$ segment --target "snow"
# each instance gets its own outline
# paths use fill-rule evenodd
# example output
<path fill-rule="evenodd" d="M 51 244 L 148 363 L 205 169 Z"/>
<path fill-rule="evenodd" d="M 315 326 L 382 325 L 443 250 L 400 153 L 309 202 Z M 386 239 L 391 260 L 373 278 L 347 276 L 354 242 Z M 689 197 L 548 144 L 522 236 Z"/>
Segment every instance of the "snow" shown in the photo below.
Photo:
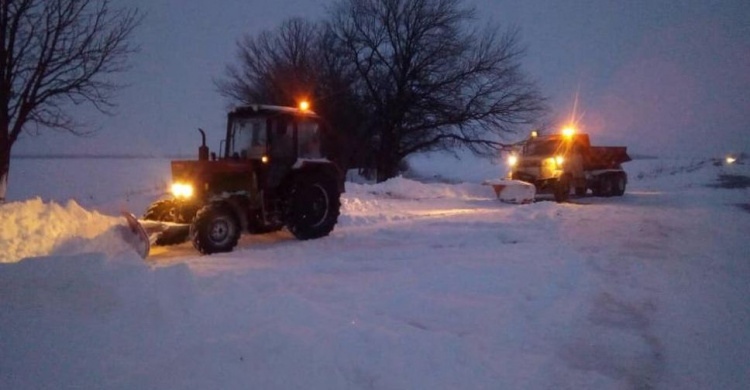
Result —
<path fill-rule="evenodd" d="M 750 387 L 750 338 L 749 187 L 723 188 L 718 177 L 750 177 L 750 165 L 727 166 L 708 159 L 635 160 L 625 165 L 631 177 L 626 195 L 619 198 L 575 198 L 563 205 L 546 200 L 526 205 L 502 204 L 481 180 L 503 177 L 503 165 L 431 155 L 414 158 L 406 175 L 377 185 L 348 183 L 339 224 L 328 238 L 299 242 L 286 232 L 243 237 L 234 253 L 200 257 L 189 244 L 157 249 L 146 263 L 123 243 L 115 214 L 124 206 L 137 214 L 163 193 L 162 178 L 169 161 L 102 160 L 89 170 L 91 161 L 13 160 L 13 169 L 32 173 L 46 181 L 11 181 L 8 204 L 0 206 L 0 250 L 4 257 L 0 275 L 0 388 L 221 389 L 386 389 L 569 388 L 744 389 Z M 76 172 L 65 177 L 49 173 Z"/>
<path fill-rule="evenodd" d="M 12 202 L 0 207 L 0 219 L 3 223 L 0 232 L 0 263 L 16 262 L 27 257 L 96 251 L 111 255 L 128 250 L 129 246 L 122 240 L 123 228 L 120 219 L 85 210 L 73 200 L 68 201 L 65 207 L 53 202 L 45 204 L 39 197 L 21 202 Z"/>

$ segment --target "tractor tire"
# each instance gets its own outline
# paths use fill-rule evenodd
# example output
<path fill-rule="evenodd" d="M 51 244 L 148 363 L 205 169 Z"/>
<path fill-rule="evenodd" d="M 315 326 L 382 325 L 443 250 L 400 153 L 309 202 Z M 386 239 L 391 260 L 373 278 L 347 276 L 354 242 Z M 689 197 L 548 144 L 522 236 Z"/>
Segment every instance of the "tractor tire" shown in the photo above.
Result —
<path fill-rule="evenodd" d="M 237 244 L 241 233 L 241 226 L 236 216 L 231 208 L 220 204 L 209 204 L 198 211 L 194 220 L 190 227 L 190 237 L 194 247 L 201 253 L 207 255 L 215 253 L 228 252 L 232 251 Z"/>
<path fill-rule="evenodd" d="M 570 191 L 570 180 L 567 176 L 563 176 L 557 181 L 553 190 L 554 198 L 557 203 L 563 203 L 569 199 Z"/>
<path fill-rule="evenodd" d="M 340 194 L 336 179 L 321 172 L 313 172 L 306 176 L 299 176 L 291 185 L 287 199 L 287 206 L 285 212 L 285 224 L 288 229 L 297 239 L 302 240 L 314 239 L 326 236 L 335 228 L 340 212 Z"/>
<path fill-rule="evenodd" d="M 144 214 L 142 219 L 151 221 L 166 222 L 178 222 L 180 218 L 179 215 L 179 210 L 174 200 L 167 199 L 155 202 L 150 206 Z M 187 230 L 177 230 L 170 234 L 164 233 L 159 236 L 154 243 L 154 245 L 161 246 L 168 246 L 181 244 L 187 240 L 188 236 Z"/>
<path fill-rule="evenodd" d="M 142 219 L 147 220 L 165 222 L 176 222 L 177 207 L 174 201 L 175 200 L 168 199 L 164 200 L 161 200 L 151 204 L 144 214 Z"/>
<path fill-rule="evenodd" d="M 613 193 L 612 191 L 613 196 L 623 196 L 625 192 L 626 188 L 626 180 L 625 176 L 620 174 L 613 177 L 612 189 Z"/>

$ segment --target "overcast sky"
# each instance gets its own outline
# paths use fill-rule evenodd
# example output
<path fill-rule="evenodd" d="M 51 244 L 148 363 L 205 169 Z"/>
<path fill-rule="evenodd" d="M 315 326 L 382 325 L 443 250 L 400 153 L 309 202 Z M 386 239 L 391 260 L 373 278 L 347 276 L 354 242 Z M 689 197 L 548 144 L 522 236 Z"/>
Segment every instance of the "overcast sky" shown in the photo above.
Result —
<path fill-rule="evenodd" d="M 679 156 L 709 156 L 750 149 L 750 0 L 572 0 L 474 0 L 479 16 L 504 25 L 520 26 L 523 44 L 529 49 L 524 61 L 526 72 L 538 82 L 560 122 L 569 116 L 577 93 L 582 127 L 593 136 L 593 143 L 627 145 L 633 153 Z M 238 38 L 274 27 L 287 17 L 300 16 L 316 19 L 324 17 L 329 0 L 112 0 L 112 4 L 137 7 L 147 14 L 135 37 L 143 49 L 132 58 L 134 67 L 122 80 L 131 85 L 119 94 L 117 116 L 106 118 L 90 110 L 81 111 L 78 118 L 101 130 L 91 138 L 78 138 L 49 132 L 19 140 L 13 153 L 197 153 L 199 126 L 209 131 L 209 146 L 214 150 L 223 136 L 227 103 L 215 90 L 213 80 L 222 75 L 226 64 L 233 61 Z"/>

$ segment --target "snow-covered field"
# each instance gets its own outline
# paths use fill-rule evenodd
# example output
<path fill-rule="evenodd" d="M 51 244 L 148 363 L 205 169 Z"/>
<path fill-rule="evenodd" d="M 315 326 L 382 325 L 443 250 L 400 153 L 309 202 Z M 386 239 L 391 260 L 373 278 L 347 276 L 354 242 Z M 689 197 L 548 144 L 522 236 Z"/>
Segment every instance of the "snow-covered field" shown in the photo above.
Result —
<path fill-rule="evenodd" d="M 8 204 L 0 207 L 0 389 L 713 389 L 750 389 L 750 165 L 716 166 L 706 160 L 637 160 L 627 164 L 631 182 L 624 198 L 582 198 L 563 205 L 545 201 L 520 206 L 499 203 L 490 189 L 476 183 L 503 173 L 500 165 L 434 156 L 412 160 L 410 174 L 378 185 L 348 183 L 339 224 L 328 238 L 300 243 L 284 232 L 244 237 L 234 253 L 201 257 L 188 244 L 155 250 L 146 264 L 121 241 L 122 221 L 114 216 L 123 208 L 138 213 L 160 196 L 169 179 L 168 160 L 13 160 Z"/>

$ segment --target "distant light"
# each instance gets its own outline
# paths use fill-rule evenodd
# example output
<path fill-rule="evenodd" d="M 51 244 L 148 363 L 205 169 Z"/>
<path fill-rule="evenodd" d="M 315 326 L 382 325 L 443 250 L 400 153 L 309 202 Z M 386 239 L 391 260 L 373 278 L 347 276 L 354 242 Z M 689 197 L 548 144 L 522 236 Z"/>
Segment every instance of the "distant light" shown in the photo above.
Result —
<path fill-rule="evenodd" d="M 570 127 L 566 127 L 562 130 L 562 134 L 566 137 L 570 138 L 571 137 L 575 134 L 576 131 L 574 127 L 568 126 Z"/>
<path fill-rule="evenodd" d="M 736 162 L 737 159 L 735 157 L 731 156 L 727 156 L 725 162 L 730 165 Z"/>
<path fill-rule="evenodd" d="M 535 138 L 538 137 L 538 132 L 536 131 L 532 131 L 531 133 L 531 137 Z"/>
<path fill-rule="evenodd" d="M 265 164 L 267 164 L 269 161 L 269 157 L 267 155 L 263 155 L 261 158 L 261 162 Z"/>
<path fill-rule="evenodd" d="M 305 111 L 309 110 L 310 107 L 310 103 L 308 101 L 304 100 L 299 103 L 299 108 L 300 110 Z"/>
<path fill-rule="evenodd" d="M 508 165 L 512 167 L 516 165 L 518 161 L 518 157 L 515 155 L 510 155 L 508 158 L 507 163 L 508 161 Z"/>

